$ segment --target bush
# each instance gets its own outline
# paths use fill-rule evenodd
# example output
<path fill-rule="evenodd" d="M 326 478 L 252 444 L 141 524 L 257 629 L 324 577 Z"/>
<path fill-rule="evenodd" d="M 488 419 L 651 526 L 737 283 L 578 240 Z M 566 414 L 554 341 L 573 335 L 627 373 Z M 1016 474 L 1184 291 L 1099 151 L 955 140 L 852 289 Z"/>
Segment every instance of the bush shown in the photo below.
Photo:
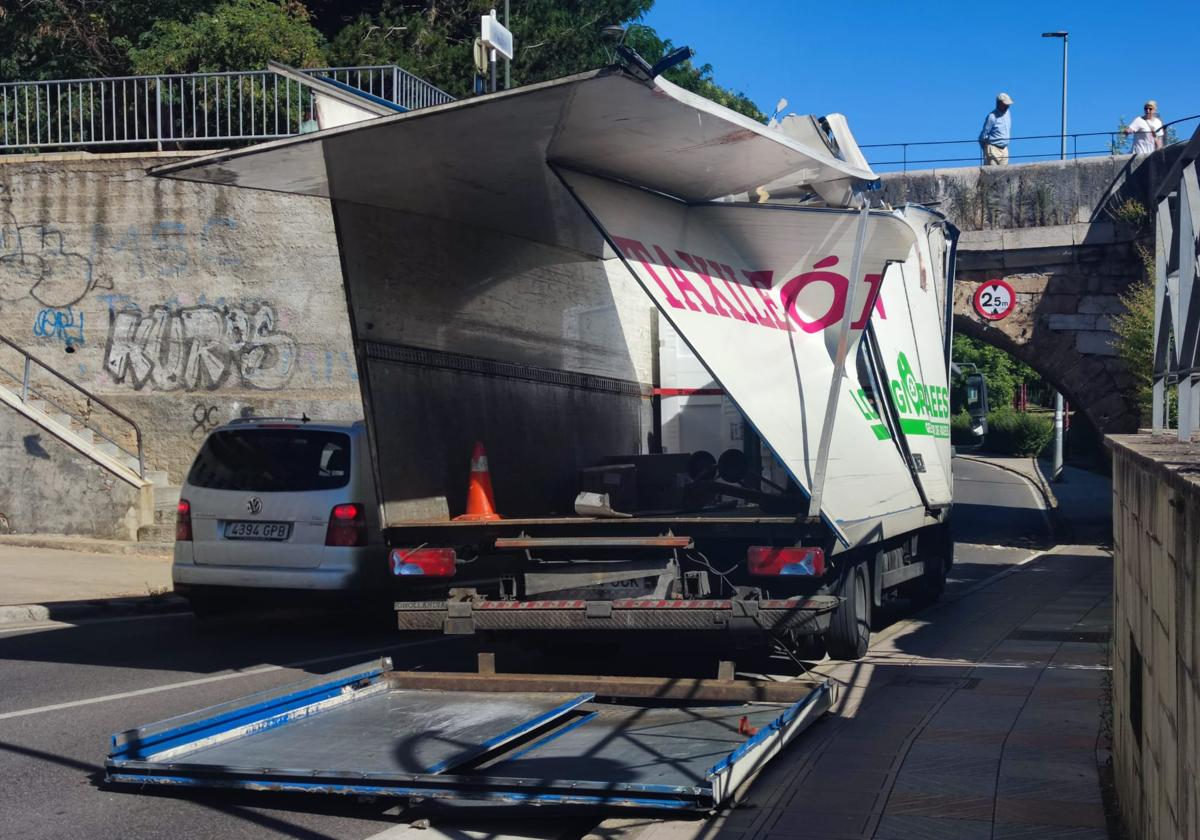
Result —
<path fill-rule="evenodd" d="M 971 431 L 971 419 L 968 413 L 964 411 L 951 416 L 951 444 L 965 446 L 972 446 L 979 443 L 979 438 Z"/>
<path fill-rule="evenodd" d="M 1053 421 L 1050 416 L 1016 411 L 1010 408 L 1000 408 L 989 413 L 986 444 L 988 449 L 1003 454 L 1018 456 L 1038 456 L 1050 442 L 1054 433 Z"/>

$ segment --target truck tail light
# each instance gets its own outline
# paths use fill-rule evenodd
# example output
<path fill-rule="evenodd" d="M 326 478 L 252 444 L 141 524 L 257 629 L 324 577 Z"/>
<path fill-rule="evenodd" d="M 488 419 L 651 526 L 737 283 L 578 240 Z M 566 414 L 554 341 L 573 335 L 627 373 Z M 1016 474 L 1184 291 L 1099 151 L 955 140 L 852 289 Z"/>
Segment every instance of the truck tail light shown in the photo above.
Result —
<path fill-rule="evenodd" d="M 330 515 L 325 544 L 326 546 L 347 547 L 365 546 L 367 542 L 365 511 L 363 505 L 355 503 L 338 504 L 333 508 Z"/>
<path fill-rule="evenodd" d="M 178 503 L 175 524 L 175 537 L 176 541 L 193 541 L 190 509 L 190 502 L 184 499 L 180 499 Z"/>
<path fill-rule="evenodd" d="M 390 556 L 390 565 L 393 575 L 404 576 L 452 577 L 456 570 L 456 554 L 453 548 L 427 548 L 405 549 L 392 549 Z"/>
<path fill-rule="evenodd" d="M 826 569 L 824 554 L 822 548 L 806 547 L 780 547 L 754 546 L 749 548 L 747 556 L 749 574 L 760 576 L 771 576 L 794 575 L 820 577 L 824 575 Z"/>

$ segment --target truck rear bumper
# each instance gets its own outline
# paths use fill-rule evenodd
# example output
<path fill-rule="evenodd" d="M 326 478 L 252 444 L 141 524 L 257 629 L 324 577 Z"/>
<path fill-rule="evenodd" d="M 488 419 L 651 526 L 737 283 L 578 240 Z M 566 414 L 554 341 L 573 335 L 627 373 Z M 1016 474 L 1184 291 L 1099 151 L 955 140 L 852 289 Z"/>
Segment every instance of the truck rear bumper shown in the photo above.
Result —
<path fill-rule="evenodd" d="M 753 601 L 741 600 L 663 600 L 631 599 L 607 601 L 566 600 L 556 601 L 402 601 L 395 604 L 399 628 L 403 630 L 442 631 L 447 634 L 471 634 L 477 631 L 604 630 L 739 632 L 785 629 L 804 634 L 819 634 L 827 629 L 831 614 L 841 600 L 833 595 L 802 598 Z"/>

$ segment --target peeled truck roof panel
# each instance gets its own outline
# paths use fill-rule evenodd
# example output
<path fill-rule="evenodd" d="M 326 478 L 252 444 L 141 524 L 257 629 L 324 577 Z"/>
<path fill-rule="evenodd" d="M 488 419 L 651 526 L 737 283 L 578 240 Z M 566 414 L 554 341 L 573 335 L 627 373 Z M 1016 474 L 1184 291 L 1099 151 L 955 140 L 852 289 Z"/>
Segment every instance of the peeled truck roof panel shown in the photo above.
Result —
<path fill-rule="evenodd" d="M 841 161 L 825 146 L 794 139 L 659 78 L 648 85 L 618 70 L 607 69 L 363 122 L 158 167 L 151 174 L 172 178 L 326 197 L 474 224 L 596 255 L 605 251 L 592 226 L 556 183 L 547 161 L 627 183 L 690 202 L 701 202 L 754 191 L 759 186 L 784 178 L 805 183 L 876 178 L 870 170 Z"/>

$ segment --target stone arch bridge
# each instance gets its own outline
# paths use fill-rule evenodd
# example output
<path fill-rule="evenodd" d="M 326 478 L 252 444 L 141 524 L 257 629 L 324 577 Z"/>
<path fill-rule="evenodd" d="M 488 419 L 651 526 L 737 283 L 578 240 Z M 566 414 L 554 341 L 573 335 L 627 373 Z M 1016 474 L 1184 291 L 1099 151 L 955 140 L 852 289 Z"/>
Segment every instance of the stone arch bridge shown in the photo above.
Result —
<path fill-rule="evenodd" d="M 1045 163 L 890 173 L 882 176 L 882 200 L 894 205 L 906 202 L 933 204 L 961 229 L 955 293 L 955 330 L 995 345 L 1032 367 L 1082 411 L 1101 434 L 1137 430 L 1141 415 L 1133 399 L 1134 379 L 1116 352 L 1110 318 L 1125 310 L 1118 297 L 1147 273 L 1144 256 L 1153 258 L 1152 194 L 1183 144 L 1144 157 L 1118 156 Z M 986 321 L 974 311 L 972 299 L 979 284 L 996 277 L 1007 281 L 1017 294 L 1016 307 L 1003 321 Z"/>

